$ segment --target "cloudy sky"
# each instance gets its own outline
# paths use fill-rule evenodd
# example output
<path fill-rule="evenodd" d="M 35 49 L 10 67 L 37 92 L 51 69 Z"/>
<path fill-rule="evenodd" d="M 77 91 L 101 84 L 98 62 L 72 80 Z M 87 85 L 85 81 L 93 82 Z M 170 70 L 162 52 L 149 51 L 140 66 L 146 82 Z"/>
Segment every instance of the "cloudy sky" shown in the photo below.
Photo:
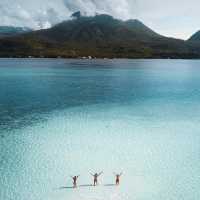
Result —
<path fill-rule="evenodd" d="M 118 18 L 123 19 L 136 18 L 144 22 L 148 26 L 161 34 L 168 36 L 186 39 L 192 34 L 198 30 L 200 30 L 200 10 L 199 12 L 200 4 L 200 0 L 0 0 L 0 25 L 28 26 L 34 28 L 34 29 L 47 28 L 63 20 L 68 19 L 72 12 L 79 10 L 89 15 L 93 15 L 96 13 L 105 13 L 110 14 Z"/>

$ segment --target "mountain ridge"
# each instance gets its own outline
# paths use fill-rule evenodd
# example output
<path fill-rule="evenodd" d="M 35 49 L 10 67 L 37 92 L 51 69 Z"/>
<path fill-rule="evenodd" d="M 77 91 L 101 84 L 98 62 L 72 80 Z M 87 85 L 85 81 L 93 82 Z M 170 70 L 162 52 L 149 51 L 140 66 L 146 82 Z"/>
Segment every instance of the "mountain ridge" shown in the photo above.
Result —
<path fill-rule="evenodd" d="M 8 38 L 0 39 L 0 57 L 25 57 L 29 56 L 40 57 L 58 57 L 73 58 L 89 56 L 101 58 L 107 57 L 108 58 L 200 58 L 200 45 L 193 44 L 193 42 L 170 38 L 160 35 L 145 25 L 137 19 L 124 21 L 116 19 L 108 15 L 103 14 L 90 17 L 92 16 L 82 16 L 65 21 L 58 24 L 51 28 L 31 32 Z"/>
<path fill-rule="evenodd" d="M 7 37 L 15 36 L 19 34 L 26 33 L 31 31 L 33 30 L 27 27 L 23 27 L 7 26 L 0 26 L 0 38 Z"/>
<path fill-rule="evenodd" d="M 200 42 L 200 30 L 198 31 L 191 36 L 188 40 L 189 41 L 196 42 L 194 41 Z"/>

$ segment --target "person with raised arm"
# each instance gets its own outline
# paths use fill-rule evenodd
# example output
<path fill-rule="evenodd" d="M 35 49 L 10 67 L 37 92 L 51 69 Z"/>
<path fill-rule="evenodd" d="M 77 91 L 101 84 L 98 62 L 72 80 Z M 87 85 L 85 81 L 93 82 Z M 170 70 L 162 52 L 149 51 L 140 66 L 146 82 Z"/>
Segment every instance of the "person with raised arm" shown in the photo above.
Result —
<path fill-rule="evenodd" d="M 78 178 L 80 175 L 76 176 L 71 176 L 71 177 L 73 180 L 73 187 L 76 188 L 77 188 L 77 182 Z"/>
<path fill-rule="evenodd" d="M 114 173 L 114 174 L 116 178 L 116 182 L 115 180 L 116 185 L 119 185 L 120 183 L 120 178 L 123 173 L 122 172 L 119 174 Z"/>
<path fill-rule="evenodd" d="M 93 177 L 94 178 L 93 183 L 93 184 L 95 187 L 98 183 L 98 178 L 103 172 L 104 171 L 100 172 L 99 174 L 97 173 L 94 174 L 90 173 Z"/>

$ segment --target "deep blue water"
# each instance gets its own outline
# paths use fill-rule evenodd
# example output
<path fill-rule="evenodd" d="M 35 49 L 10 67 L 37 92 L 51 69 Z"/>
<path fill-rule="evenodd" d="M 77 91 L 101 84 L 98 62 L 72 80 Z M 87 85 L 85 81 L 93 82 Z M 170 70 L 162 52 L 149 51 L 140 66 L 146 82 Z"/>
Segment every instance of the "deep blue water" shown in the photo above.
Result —
<path fill-rule="evenodd" d="M 74 60 L 50 59 L 0 59 L 0 160 L 1 164 L 0 171 L 1 178 L 0 183 L 0 199 L 8 200 L 12 199 L 19 200 L 58 199 L 83 200 L 98 199 L 102 200 L 113 199 L 150 199 L 155 200 L 166 199 L 199 200 L 200 196 L 200 133 L 200 60 Z M 82 173 L 82 184 L 89 182 L 91 177 L 86 176 L 89 170 L 105 170 L 104 182 L 110 183 L 112 179 L 112 170 L 121 170 L 125 172 L 123 184 L 120 189 L 99 187 L 96 191 L 85 188 L 76 191 L 64 190 L 58 190 L 59 187 L 70 185 L 72 181 L 67 177 L 74 173 Z"/>
<path fill-rule="evenodd" d="M 200 76 L 199 61 L 192 61 L 144 60 L 137 61 L 131 60 L 103 60 L 93 61 L 71 60 L 26 60 L 4 59 L 0 61 L 0 116 L 1 126 L 8 128 L 13 126 L 18 127 L 25 124 L 30 123 L 29 116 L 36 120 L 40 118 L 40 114 L 47 113 L 59 109 L 63 109 L 78 106 L 109 103 L 123 104 L 143 102 L 150 100 L 159 100 L 168 101 L 176 103 L 189 103 L 198 102 L 200 97 Z"/>

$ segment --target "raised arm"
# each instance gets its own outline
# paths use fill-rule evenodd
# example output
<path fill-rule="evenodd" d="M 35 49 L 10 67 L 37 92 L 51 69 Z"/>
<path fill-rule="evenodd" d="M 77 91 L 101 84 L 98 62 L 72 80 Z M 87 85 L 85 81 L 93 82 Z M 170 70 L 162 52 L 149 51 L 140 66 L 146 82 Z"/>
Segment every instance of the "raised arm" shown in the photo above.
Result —
<path fill-rule="evenodd" d="M 119 176 L 120 176 L 124 173 L 122 171 Z"/>
<path fill-rule="evenodd" d="M 98 176 L 100 176 L 103 172 L 103 171 L 99 173 Z"/>
<path fill-rule="evenodd" d="M 90 174 L 91 176 L 95 176 L 91 173 Z"/>

